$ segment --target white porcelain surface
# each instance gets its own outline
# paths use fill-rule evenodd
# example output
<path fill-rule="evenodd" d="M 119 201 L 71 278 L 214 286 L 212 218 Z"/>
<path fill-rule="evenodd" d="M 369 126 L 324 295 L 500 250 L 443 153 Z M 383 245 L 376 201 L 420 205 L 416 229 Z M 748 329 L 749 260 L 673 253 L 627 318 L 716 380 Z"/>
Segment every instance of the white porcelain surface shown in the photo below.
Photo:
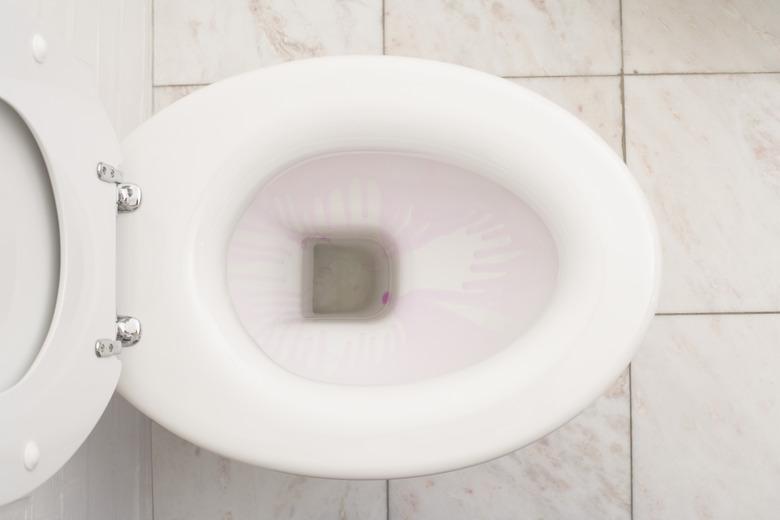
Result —
<path fill-rule="evenodd" d="M 655 318 L 645 343 L 633 362 L 634 504 L 635 519 L 643 520 L 677 518 L 720 519 L 749 518 L 759 520 L 776 518 L 780 503 L 777 486 L 780 475 L 780 409 L 778 405 L 778 387 L 780 383 L 780 315 L 732 315 L 728 316 L 668 316 Z"/>
<path fill-rule="evenodd" d="M 780 7 L 775 0 L 735 0 L 723 1 L 697 0 L 622 0 L 625 73 L 682 72 L 741 72 L 780 71 Z"/>
<path fill-rule="evenodd" d="M 227 459 L 188 443 L 159 426 L 153 425 L 154 492 L 155 496 L 155 520 L 208 520 L 219 519 L 242 520 L 257 519 L 302 520 L 306 519 L 381 520 L 386 519 L 386 481 L 352 481 L 310 478 L 281 473 Z"/>
<path fill-rule="evenodd" d="M 615 0 L 594 0 L 586 2 L 571 0 L 548 2 L 536 0 L 503 1 L 385 0 L 385 53 L 449 61 L 505 76 L 585 74 L 616 74 L 620 69 L 619 1 Z"/>
<path fill-rule="evenodd" d="M 780 198 L 780 75 L 636 77 L 627 77 L 625 86 L 628 163 L 651 201 L 661 232 L 665 262 L 660 307 L 660 312 L 773 311 L 780 309 Z"/>
<path fill-rule="evenodd" d="M 381 12 L 381 0 L 334 0 L 298 3 L 284 0 L 259 1 L 251 0 L 159 0 L 154 3 L 154 28 L 154 81 L 156 85 L 207 83 L 258 67 L 295 59 L 334 54 L 378 54 L 382 53 Z"/>

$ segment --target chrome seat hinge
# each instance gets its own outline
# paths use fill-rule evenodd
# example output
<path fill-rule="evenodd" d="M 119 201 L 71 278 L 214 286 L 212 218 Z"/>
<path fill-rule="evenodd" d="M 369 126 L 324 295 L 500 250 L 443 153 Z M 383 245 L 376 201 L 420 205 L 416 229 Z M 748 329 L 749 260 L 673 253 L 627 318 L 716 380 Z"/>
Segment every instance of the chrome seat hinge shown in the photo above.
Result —
<path fill-rule="evenodd" d="M 117 188 L 117 210 L 120 212 L 132 212 L 139 208 L 141 204 L 141 191 L 140 187 L 134 184 L 124 182 L 122 172 L 116 168 L 106 163 L 100 162 L 97 165 L 97 176 L 102 181 L 116 184 Z"/>
<path fill-rule="evenodd" d="M 98 339 L 95 344 L 95 352 L 98 357 L 106 357 L 118 355 L 123 348 L 131 347 L 140 341 L 141 337 L 141 324 L 139 320 L 135 318 L 127 316 L 118 316 L 115 324 L 116 336 L 114 339 Z"/>
<path fill-rule="evenodd" d="M 95 352 L 97 356 L 101 358 L 106 357 L 117 355 L 121 352 L 122 347 L 120 341 L 108 339 L 98 339 L 95 344 Z"/>

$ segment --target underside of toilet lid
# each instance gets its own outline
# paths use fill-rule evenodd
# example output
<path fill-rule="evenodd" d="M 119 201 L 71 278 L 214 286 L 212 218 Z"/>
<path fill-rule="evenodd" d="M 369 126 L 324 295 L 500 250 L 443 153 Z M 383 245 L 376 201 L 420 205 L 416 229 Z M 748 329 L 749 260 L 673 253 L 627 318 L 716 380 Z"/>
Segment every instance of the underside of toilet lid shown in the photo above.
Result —
<path fill-rule="evenodd" d="M 229 457 L 293 473 L 340 478 L 392 478 L 443 471 L 489 459 L 527 444 L 566 422 L 604 391 L 627 365 L 654 310 L 659 279 L 659 249 L 655 227 L 647 205 L 631 174 L 604 142 L 571 115 L 537 95 L 501 79 L 453 65 L 392 57 L 342 57 L 307 60 L 263 69 L 212 85 L 169 107 L 136 130 L 123 144 L 123 171 L 144 189 L 145 208 L 119 223 L 118 298 L 121 309 L 138 317 L 145 326 L 144 342 L 123 355 L 124 369 L 119 387 L 124 396 L 160 424 L 191 441 Z M 439 157 L 487 177 L 515 193 L 538 212 L 556 239 L 560 264 L 557 289 L 544 315 L 508 348 L 465 369 L 413 383 L 393 385 L 345 385 L 316 382 L 289 373 L 270 360 L 245 331 L 233 309 L 225 279 L 227 245 L 237 221 L 259 187 L 288 165 L 323 154 L 357 150 L 397 151 Z"/>
<path fill-rule="evenodd" d="M 87 437 L 106 407 L 118 381 L 121 365 L 118 358 L 98 358 L 95 353 L 95 340 L 115 337 L 115 250 L 116 188 L 97 179 L 96 162 L 119 163 L 119 144 L 97 97 L 84 94 L 89 74 L 52 35 L 47 34 L 49 49 L 45 60 L 36 61 L 31 52 L 32 24 L 19 12 L 0 21 L 0 99 L 9 105 L 25 123 L 37 143 L 52 185 L 59 229 L 60 272 L 55 308 L 47 334 L 35 360 L 20 380 L 0 394 L 0 505 L 24 496 L 60 469 Z M 23 269 L 36 270 L 36 259 L 26 258 Z M 15 251 L 12 243 L 11 250 L 1 252 L 11 256 Z M 3 348 L 14 349 L 15 345 L 6 343 Z M 15 186 L 7 185 L 3 189 L 13 190 Z"/>

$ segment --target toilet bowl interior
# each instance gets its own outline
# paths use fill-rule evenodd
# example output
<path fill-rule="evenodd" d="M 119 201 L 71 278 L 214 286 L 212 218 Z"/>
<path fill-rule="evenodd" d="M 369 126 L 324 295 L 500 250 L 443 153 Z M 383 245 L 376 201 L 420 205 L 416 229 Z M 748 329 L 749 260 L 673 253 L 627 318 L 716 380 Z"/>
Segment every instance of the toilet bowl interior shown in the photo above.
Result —
<path fill-rule="evenodd" d="M 318 156 L 289 166 L 261 186 L 239 221 L 228 248 L 227 273 L 230 294 L 242 324 L 259 347 L 281 367 L 312 380 L 346 384 L 405 384 L 460 369 L 485 359 L 513 343 L 542 315 L 556 287 L 558 256 L 554 238 L 538 214 L 517 195 L 483 175 L 431 157 L 402 153 L 359 151 Z"/>
<path fill-rule="evenodd" d="M 159 424 L 189 441 L 227 457 L 291 473 L 345 479 L 399 478 L 441 472 L 481 462 L 518 448 L 554 430 L 589 404 L 623 371 L 653 313 L 660 264 L 652 217 L 641 192 L 614 151 L 574 117 L 518 85 L 456 66 L 395 57 L 342 57 L 307 60 L 262 69 L 206 87 L 159 112 L 123 142 L 123 172 L 144 190 L 144 208 L 118 221 L 117 305 L 121 312 L 138 312 L 145 329 L 141 346 L 123 351 L 119 392 Z M 315 286 L 350 288 L 349 265 L 361 265 L 363 282 L 373 270 L 389 274 L 388 280 L 370 279 L 349 306 L 314 305 Z M 313 272 L 331 262 L 338 264 L 330 273 Z M 335 247 L 314 251 L 331 238 Z"/>
<path fill-rule="evenodd" d="M 0 350 L 0 392 L 8 389 L 23 377 L 41 348 L 53 316 L 59 278 L 59 233 L 55 202 L 47 169 L 35 140 L 21 117 L 6 103 L 0 100 L 0 156 L 2 160 L 3 180 L 8 183 L 0 196 L 0 297 L 0 336 L 4 339 Z"/>

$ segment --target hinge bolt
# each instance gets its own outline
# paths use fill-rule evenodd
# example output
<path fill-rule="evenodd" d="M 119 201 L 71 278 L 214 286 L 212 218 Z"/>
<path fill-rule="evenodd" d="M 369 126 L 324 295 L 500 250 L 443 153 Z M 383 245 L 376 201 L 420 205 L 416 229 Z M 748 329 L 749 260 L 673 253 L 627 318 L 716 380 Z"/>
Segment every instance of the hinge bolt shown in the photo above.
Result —
<path fill-rule="evenodd" d="M 133 317 L 127 316 L 118 316 L 116 323 L 116 339 L 121 342 L 122 347 L 129 347 L 139 342 L 141 338 L 141 324 L 139 320 Z"/>
<path fill-rule="evenodd" d="M 97 339 L 95 346 L 95 352 L 97 356 L 102 358 L 117 355 L 120 353 L 122 347 L 121 342 L 117 340 L 105 339 Z"/>
<path fill-rule="evenodd" d="M 141 204 L 141 190 L 137 185 L 126 183 L 122 183 L 117 185 L 117 207 L 119 212 L 131 212 L 137 210 Z"/>
<path fill-rule="evenodd" d="M 141 324 L 138 319 L 128 316 L 117 316 L 115 324 L 115 339 L 98 339 L 95 344 L 95 352 L 98 357 L 108 357 L 118 355 L 123 348 L 132 346 L 139 342 L 141 337 Z"/>
<path fill-rule="evenodd" d="M 97 176 L 101 181 L 115 184 L 117 187 L 117 208 L 119 212 L 132 212 L 139 208 L 141 204 L 141 189 L 137 185 L 123 182 L 123 175 L 121 171 L 113 166 L 103 162 L 99 162 L 96 168 Z"/>

